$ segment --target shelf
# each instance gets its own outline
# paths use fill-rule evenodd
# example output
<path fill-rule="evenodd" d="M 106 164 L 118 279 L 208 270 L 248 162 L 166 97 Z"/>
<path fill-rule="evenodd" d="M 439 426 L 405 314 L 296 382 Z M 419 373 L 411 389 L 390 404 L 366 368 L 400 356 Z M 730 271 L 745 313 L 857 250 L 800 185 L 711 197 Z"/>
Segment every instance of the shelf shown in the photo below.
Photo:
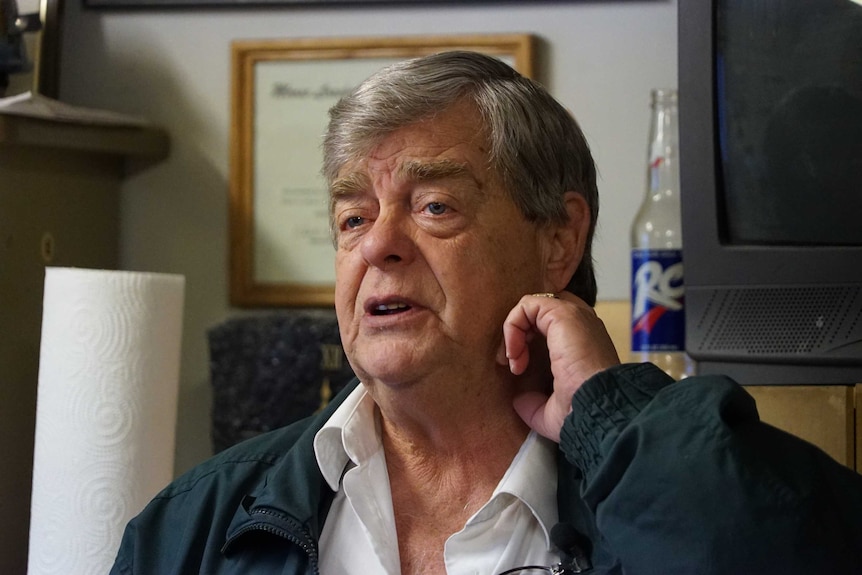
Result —
<path fill-rule="evenodd" d="M 114 155 L 156 162 L 163 160 L 169 155 L 169 138 L 167 132 L 159 128 L 143 126 L 119 125 L 96 125 L 49 119 L 40 119 L 23 116 L 4 115 L 0 112 L 0 146 L 24 146 L 59 149 L 99 154 Z"/>

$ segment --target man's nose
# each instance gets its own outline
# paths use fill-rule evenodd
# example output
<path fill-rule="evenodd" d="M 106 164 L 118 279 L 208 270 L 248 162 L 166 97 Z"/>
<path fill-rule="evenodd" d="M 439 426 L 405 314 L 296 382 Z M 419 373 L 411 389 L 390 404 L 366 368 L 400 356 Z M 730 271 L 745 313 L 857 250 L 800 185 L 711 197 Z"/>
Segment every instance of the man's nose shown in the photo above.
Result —
<path fill-rule="evenodd" d="M 386 213 L 381 212 L 364 235 L 361 248 L 363 257 L 369 265 L 382 269 L 398 263 L 412 261 L 415 250 L 415 244 L 411 233 L 409 216 L 394 211 Z"/>

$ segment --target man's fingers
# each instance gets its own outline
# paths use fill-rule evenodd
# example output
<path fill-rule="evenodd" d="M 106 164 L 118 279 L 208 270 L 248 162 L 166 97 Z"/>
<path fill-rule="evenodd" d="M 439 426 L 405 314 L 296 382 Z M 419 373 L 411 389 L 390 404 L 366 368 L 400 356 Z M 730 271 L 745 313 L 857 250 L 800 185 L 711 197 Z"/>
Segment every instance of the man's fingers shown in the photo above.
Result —
<path fill-rule="evenodd" d="M 550 409 L 551 407 L 548 401 L 548 396 L 537 392 L 527 392 L 517 396 L 514 400 L 513 404 L 516 412 L 527 425 L 541 435 L 559 443 L 560 428 L 553 423 L 548 421 L 546 410 Z"/>
<path fill-rule="evenodd" d="M 532 294 L 523 297 L 519 302 L 510 312 L 503 325 L 505 352 L 511 372 L 516 375 L 522 374 L 529 365 L 529 344 L 537 334 L 545 336 L 538 324 L 538 317 L 544 307 L 552 305 L 550 301 L 557 298 L 551 294 Z"/>

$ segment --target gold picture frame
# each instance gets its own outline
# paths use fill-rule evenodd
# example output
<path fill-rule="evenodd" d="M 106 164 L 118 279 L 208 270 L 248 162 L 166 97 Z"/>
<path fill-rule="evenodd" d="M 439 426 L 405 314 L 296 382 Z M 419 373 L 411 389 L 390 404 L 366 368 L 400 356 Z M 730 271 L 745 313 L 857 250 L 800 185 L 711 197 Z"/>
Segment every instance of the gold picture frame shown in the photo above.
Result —
<path fill-rule="evenodd" d="M 328 202 L 320 168 L 322 162 L 321 141 L 328 117 L 326 111 L 339 98 L 379 68 L 399 60 L 446 50 L 467 49 L 498 56 L 527 77 L 533 74 L 534 37 L 528 34 L 502 34 L 494 35 L 432 36 L 236 41 L 232 43 L 232 104 L 230 186 L 230 304 L 240 307 L 331 307 L 334 302 L 334 250 L 329 239 Z"/>

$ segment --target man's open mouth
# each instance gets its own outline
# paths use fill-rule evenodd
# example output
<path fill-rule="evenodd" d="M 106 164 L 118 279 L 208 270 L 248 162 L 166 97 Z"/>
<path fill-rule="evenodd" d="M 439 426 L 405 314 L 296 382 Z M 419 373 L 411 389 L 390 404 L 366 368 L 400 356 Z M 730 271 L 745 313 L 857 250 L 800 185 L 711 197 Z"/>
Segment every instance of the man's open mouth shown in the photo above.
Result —
<path fill-rule="evenodd" d="M 397 303 L 390 303 L 374 305 L 371 309 L 371 314 L 375 316 L 390 315 L 400 313 L 411 309 L 411 306 L 405 303 L 399 302 Z"/>

